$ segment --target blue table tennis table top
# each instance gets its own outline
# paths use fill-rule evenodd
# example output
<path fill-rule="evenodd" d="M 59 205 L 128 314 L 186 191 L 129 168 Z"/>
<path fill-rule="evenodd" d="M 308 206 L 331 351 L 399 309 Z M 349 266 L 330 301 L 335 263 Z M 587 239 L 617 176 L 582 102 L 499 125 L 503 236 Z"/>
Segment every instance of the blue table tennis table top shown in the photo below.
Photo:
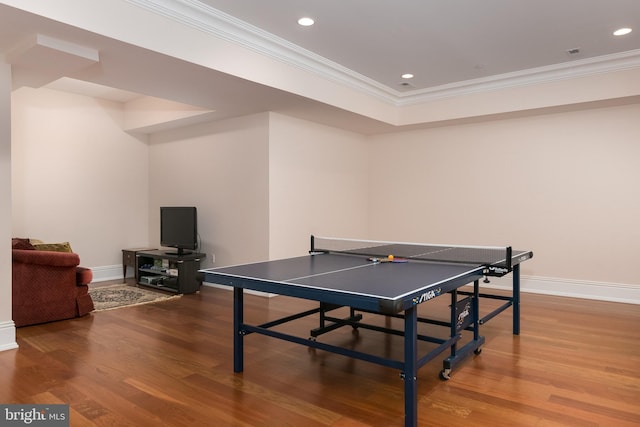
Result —
<path fill-rule="evenodd" d="M 415 260 L 399 263 L 386 262 L 382 263 L 373 262 L 365 256 L 325 252 L 290 258 L 202 270 L 207 282 L 343 305 L 382 312 L 395 313 L 478 279 L 484 275 L 485 266 L 471 263 L 457 263 Z M 517 263 L 528 258 L 530 253 L 526 251 L 513 251 L 513 262 Z"/>

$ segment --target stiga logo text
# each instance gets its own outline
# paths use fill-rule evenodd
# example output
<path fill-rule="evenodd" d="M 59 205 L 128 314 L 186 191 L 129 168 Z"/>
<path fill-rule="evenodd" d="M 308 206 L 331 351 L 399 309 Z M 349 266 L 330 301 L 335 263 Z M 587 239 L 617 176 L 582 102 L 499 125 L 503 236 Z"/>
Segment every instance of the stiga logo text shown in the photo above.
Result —
<path fill-rule="evenodd" d="M 418 297 L 413 298 L 413 301 L 412 299 L 414 305 L 420 304 L 424 302 L 434 298 L 438 296 L 442 293 L 441 288 L 439 288 L 434 290 L 430 290 L 424 293 Z"/>
<path fill-rule="evenodd" d="M 39 426 L 56 427 L 69 426 L 69 405 L 0 405 L 0 426 L 32 425 Z"/>

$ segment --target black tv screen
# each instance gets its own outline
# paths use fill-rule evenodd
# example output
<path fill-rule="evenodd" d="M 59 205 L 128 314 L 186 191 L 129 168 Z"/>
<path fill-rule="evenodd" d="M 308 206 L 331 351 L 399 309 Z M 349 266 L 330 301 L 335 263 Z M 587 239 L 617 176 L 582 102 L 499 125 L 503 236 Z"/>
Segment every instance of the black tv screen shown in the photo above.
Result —
<path fill-rule="evenodd" d="M 172 247 L 178 249 L 174 254 L 181 255 L 189 252 L 185 250 L 194 250 L 198 248 L 197 217 L 197 211 L 196 207 L 160 207 L 161 246 L 168 247 Z"/>

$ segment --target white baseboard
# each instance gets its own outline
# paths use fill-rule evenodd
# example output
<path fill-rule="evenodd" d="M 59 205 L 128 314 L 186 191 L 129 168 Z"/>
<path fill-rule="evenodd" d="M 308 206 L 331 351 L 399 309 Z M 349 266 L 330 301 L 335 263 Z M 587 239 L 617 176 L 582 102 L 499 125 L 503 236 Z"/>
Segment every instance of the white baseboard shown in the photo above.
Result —
<path fill-rule="evenodd" d="M 118 264 L 120 265 L 115 265 L 94 267 L 90 267 L 93 273 L 93 278 L 92 282 L 98 282 L 121 279 L 123 278 L 123 269 L 122 264 Z M 134 269 L 129 267 L 127 270 L 127 277 L 133 277 Z"/>
<path fill-rule="evenodd" d="M 4 322 L 0 322 L 0 351 L 4 351 L 18 348 L 16 340 L 16 330 L 15 325 L 13 321 L 6 321 Z"/>
<path fill-rule="evenodd" d="M 521 292 L 597 300 L 635 304 L 640 304 L 640 285 L 596 282 L 565 279 L 525 276 L 521 276 Z M 512 286 L 512 276 L 508 275 L 501 278 L 492 277 L 489 284 L 481 283 L 482 288 L 487 288 L 511 290 Z M 222 289 L 231 290 L 232 287 L 204 282 L 203 285 Z M 246 290 L 251 294 L 269 297 L 277 296 L 275 294 Z"/>
<path fill-rule="evenodd" d="M 521 292 L 533 293 L 558 296 L 616 302 L 635 304 L 640 304 L 640 284 L 625 284 L 554 278 L 527 276 L 521 276 Z M 486 288 L 507 289 L 511 289 L 511 274 L 500 278 L 491 278 L 491 284 L 480 283 Z"/>

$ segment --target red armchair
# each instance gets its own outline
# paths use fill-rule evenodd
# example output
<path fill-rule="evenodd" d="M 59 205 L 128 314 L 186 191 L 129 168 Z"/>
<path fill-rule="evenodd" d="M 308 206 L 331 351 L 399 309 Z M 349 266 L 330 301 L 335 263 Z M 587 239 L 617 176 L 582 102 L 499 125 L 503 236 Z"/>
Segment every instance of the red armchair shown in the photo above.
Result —
<path fill-rule="evenodd" d="M 79 257 L 76 253 L 46 251 L 27 249 L 12 249 L 12 303 L 13 319 L 16 326 L 23 326 L 77 317 L 85 315 L 94 309 L 93 301 L 88 293 L 88 285 L 92 279 L 92 270 L 79 266 Z"/>

